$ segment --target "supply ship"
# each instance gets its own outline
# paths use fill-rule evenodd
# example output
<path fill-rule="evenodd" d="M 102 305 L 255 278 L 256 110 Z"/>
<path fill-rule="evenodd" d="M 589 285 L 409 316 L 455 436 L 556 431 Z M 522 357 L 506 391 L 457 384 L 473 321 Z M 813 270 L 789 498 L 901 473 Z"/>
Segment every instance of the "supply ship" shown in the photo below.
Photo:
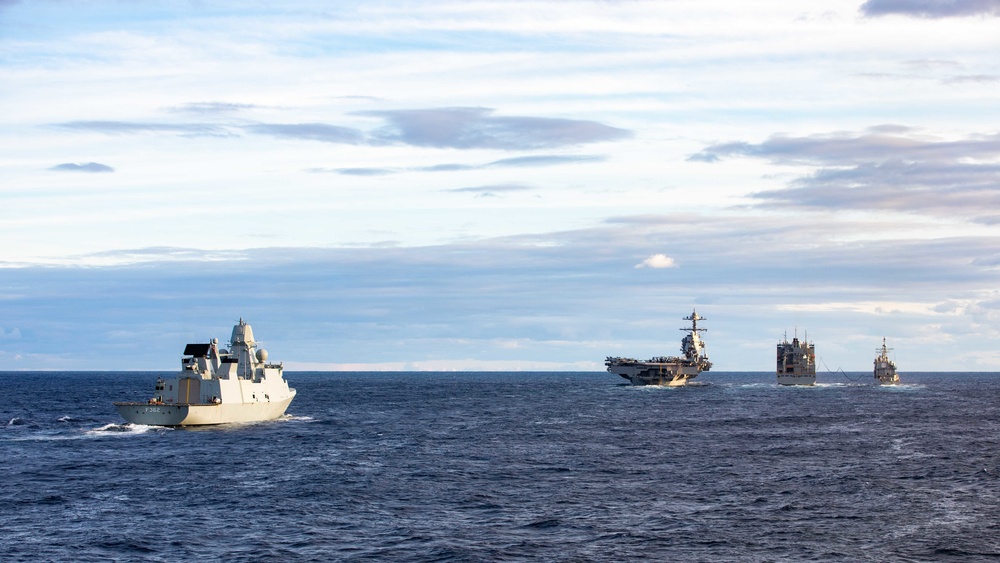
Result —
<path fill-rule="evenodd" d="M 682 319 L 691 322 L 691 326 L 679 329 L 687 332 L 681 343 L 682 356 L 656 357 L 644 361 L 621 357 L 607 357 L 605 363 L 608 372 L 616 374 L 628 380 L 634 385 L 649 385 L 678 386 L 685 385 L 688 380 L 711 368 L 712 364 L 708 359 L 705 349 L 705 344 L 698 335 L 707 329 L 697 327 L 698 320 L 706 320 L 693 311 L 691 315 Z"/>
<path fill-rule="evenodd" d="M 777 364 L 776 369 L 777 383 L 781 385 L 814 385 L 816 379 L 815 346 L 809 343 L 805 337 L 801 342 L 796 335 L 790 344 L 787 340 L 787 335 L 777 346 Z"/>
<path fill-rule="evenodd" d="M 269 362 L 267 350 L 257 347 L 251 326 L 241 318 L 233 329 L 228 349 L 219 350 L 217 337 L 209 343 L 189 344 L 185 347 L 180 373 L 173 377 L 158 378 L 154 390 L 154 396 L 146 402 L 119 402 L 113 403 L 122 417 L 132 424 L 164 426 L 179 426 L 253 422 L 276 419 L 283 415 L 296 393 L 283 378 L 283 365 Z"/>
<path fill-rule="evenodd" d="M 874 378 L 884 385 L 891 384 L 895 384 L 899 383 L 899 377 L 896 371 L 896 366 L 894 362 L 888 358 L 888 353 L 891 349 L 887 348 L 885 338 L 883 338 L 883 344 L 881 348 L 876 351 L 881 353 L 874 359 Z"/>

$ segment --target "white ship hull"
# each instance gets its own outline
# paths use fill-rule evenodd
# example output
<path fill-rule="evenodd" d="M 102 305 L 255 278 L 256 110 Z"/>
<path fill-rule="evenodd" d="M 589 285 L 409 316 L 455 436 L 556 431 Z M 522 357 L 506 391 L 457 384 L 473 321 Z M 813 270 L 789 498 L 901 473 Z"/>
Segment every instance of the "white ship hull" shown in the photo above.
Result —
<path fill-rule="evenodd" d="M 283 416 L 295 395 L 295 391 L 291 389 L 291 395 L 283 400 L 272 402 L 217 404 L 212 403 L 202 404 L 179 404 L 115 403 L 118 413 L 127 421 L 134 424 L 161 426 L 183 426 L 257 422 L 277 419 Z"/>
<path fill-rule="evenodd" d="M 815 385 L 816 379 L 815 374 L 777 374 L 777 383 L 780 385 L 801 385 L 810 386 Z"/>

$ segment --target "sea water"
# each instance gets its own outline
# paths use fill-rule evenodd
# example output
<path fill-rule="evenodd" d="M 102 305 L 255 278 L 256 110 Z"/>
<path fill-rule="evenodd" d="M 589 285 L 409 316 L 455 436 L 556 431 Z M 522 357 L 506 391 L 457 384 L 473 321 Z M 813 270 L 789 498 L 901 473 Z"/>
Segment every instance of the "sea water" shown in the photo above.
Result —
<path fill-rule="evenodd" d="M 903 372 L 901 386 L 877 386 L 868 374 L 820 374 L 816 387 L 778 387 L 772 373 L 704 373 L 687 388 L 633 387 L 606 373 L 285 373 L 298 394 L 282 420 L 263 423 L 175 429 L 130 425 L 118 417 L 111 401 L 147 399 L 158 373 L 0 373 L 0 561 L 172 561 L 201 559 L 235 561 L 627 561 L 885 561 L 990 560 L 1000 556 L 1000 374 Z"/>

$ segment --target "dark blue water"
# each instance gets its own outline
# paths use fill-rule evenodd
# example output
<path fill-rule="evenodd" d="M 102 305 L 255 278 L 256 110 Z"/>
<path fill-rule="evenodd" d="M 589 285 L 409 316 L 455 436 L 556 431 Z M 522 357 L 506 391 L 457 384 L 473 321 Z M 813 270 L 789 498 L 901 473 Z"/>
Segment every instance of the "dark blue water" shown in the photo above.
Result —
<path fill-rule="evenodd" d="M 146 399 L 156 377 L 153 373 L 0 373 L 0 561 L 170 561 L 204 559 L 232 561 L 513 561 L 617 561 L 642 559 L 668 561 L 893 561 L 990 560 L 1000 556 L 999 374 L 903 374 L 904 386 L 883 387 L 830 374 L 815 388 L 778 388 L 771 374 L 702 374 L 700 385 L 683 388 L 639 388 L 621 385 L 619 376 L 601 373 L 396 373 L 290 373 L 285 376 L 299 392 L 284 421 L 192 429 L 133 428 L 118 418 L 110 401 Z"/>

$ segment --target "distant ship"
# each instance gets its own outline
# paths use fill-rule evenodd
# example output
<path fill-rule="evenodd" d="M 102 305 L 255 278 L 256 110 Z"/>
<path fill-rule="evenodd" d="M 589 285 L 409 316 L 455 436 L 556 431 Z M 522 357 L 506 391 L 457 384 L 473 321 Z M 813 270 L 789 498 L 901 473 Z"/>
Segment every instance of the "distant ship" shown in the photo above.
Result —
<path fill-rule="evenodd" d="M 801 342 L 796 335 L 790 344 L 785 337 L 777 346 L 777 365 L 776 369 L 777 383 L 781 385 L 814 385 L 816 379 L 815 346 L 809 343 L 805 337 Z"/>
<path fill-rule="evenodd" d="M 268 363 L 267 350 L 257 347 L 251 327 L 241 318 L 233 329 L 228 350 L 218 350 L 218 339 L 213 339 L 211 343 L 186 345 L 181 363 L 181 372 L 172 378 L 158 378 L 153 397 L 146 402 L 113 402 L 120 415 L 130 423 L 147 425 L 172 426 L 205 425 L 273 420 L 283 415 L 296 393 L 283 378 L 283 364 Z"/>
<path fill-rule="evenodd" d="M 710 370 L 712 365 L 705 352 L 705 345 L 698 333 L 706 330 L 697 326 L 697 322 L 706 319 L 699 317 L 694 310 L 691 315 L 682 319 L 691 321 L 691 327 L 679 329 L 689 333 L 682 339 L 681 348 L 682 356 L 656 357 L 643 361 L 635 359 L 619 357 L 607 357 L 605 363 L 608 372 L 616 374 L 628 380 L 634 385 L 652 385 L 675 386 L 685 385 L 686 381 L 695 377 L 701 372 Z"/>
<path fill-rule="evenodd" d="M 887 348 L 885 338 L 883 338 L 883 344 L 880 350 L 875 350 L 881 353 L 874 361 L 874 378 L 882 384 L 895 384 L 899 383 L 899 377 L 896 371 L 896 366 L 894 362 L 888 358 L 888 353 L 891 349 Z"/>

